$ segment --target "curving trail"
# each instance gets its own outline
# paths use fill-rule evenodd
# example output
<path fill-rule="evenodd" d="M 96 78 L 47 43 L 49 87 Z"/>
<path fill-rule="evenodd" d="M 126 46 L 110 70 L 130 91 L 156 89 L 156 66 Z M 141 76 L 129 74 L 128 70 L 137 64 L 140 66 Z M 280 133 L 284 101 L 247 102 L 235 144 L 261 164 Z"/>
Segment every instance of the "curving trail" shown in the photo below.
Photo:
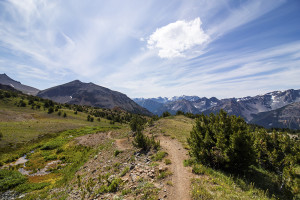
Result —
<path fill-rule="evenodd" d="M 172 178 L 173 186 L 171 190 L 171 194 L 169 195 L 167 199 L 177 200 L 187 200 L 191 199 L 190 189 L 191 185 L 191 178 L 194 177 L 189 167 L 184 167 L 183 165 L 183 161 L 188 158 L 188 151 L 182 147 L 182 144 L 175 139 L 170 139 L 170 137 L 166 137 L 162 136 L 159 138 L 161 146 L 164 149 L 168 152 L 170 160 L 172 161 L 170 168 L 173 174 Z"/>

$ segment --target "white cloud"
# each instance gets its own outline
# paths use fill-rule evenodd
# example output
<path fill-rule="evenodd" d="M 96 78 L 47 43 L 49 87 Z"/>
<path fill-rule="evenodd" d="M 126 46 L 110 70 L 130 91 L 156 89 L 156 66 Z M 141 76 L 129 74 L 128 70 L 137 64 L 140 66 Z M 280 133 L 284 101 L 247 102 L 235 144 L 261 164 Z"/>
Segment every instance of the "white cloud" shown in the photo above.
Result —
<path fill-rule="evenodd" d="M 207 35 L 201 27 L 202 22 L 199 17 L 191 21 L 182 21 L 180 20 L 169 24 L 156 30 L 149 38 L 147 42 L 149 49 L 158 49 L 158 55 L 162 58 L 169 58 L 180 57 L 184 56 L 184 51 L 188 50 L 197 45 L 202 45 L 209 41 L 209 35 Z"/>

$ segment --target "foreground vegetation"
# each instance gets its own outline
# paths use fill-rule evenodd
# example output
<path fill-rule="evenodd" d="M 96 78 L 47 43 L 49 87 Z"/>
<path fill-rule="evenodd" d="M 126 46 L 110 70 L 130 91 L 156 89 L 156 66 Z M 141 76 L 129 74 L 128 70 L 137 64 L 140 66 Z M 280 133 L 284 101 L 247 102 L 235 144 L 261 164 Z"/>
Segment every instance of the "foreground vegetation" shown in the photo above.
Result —
<path fill-rule="evenodd" d="M 196 161 L 196 165 L 200 163 L 208 167 L 226 172 L 238 177 L 243 175 L 247 183 L 260 187 L 275 197 L 290 199 L 299 194 L 299 175 L 295 173 L 296 168 L 300 163 L 300 144 L 298 140 L 293 139 L 286 133 L 281 133 L 277 132 L 269 133 L 262 129 L 258 129 L 254 131 L 250 131 L 249 127 L 244 120 L 238 117 L 228 115 L 222 110 L 216 115 L 212 114 L 209 116 L 202 115 L 197 119 L 188 139 L 190 147 L 190 156 Z M 269 177 L 265 179 L 262 177 Z"/>
<path fill-rule="evenodd" d="M 299 199 L 299 193 L 300 174 L 299 165 L 299 140 L 295 137 L 291 137 L 287 133 L 275 131 L 272 133 L 262 128 L 256 129 L 247 125 L 243 120 L 232 116 L 228 116 L 226 113 L 222 112 L 217 115 L 205 116 L 200 115 L 194 120 L 183 115 L 172 116 L 168 116 L 157 121 L 154 126 L 148 131 L 153 131 L 170 137 L 170 139 L 176 138 L 190 151 L 191 159 L 184 162 L 185 166 L 192 166 L 193 172 L 201 177 L 192 180 L 192 193 L 193 199 L 251 199 L 255 198 L 260 199 Z"/>

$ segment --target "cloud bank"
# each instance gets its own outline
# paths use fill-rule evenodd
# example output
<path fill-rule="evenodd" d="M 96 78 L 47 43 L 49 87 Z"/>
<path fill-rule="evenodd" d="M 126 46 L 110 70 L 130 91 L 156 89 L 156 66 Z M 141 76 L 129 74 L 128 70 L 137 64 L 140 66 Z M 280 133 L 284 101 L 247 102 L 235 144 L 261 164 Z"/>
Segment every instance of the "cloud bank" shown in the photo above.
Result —
<path fill-rule="evenodd" d="M 204 31 L 201 27 L 202 22 L 199 17 L 191 21 L 185 21 L 179 20 L 157 29 L 154 33 L 151 34 L 147 42 L 148 49 L 157 49 L 159 57 L 164 58 L 184 57 L 184 51 L 188 50 L 197 45 L 202 45 L 209 40 L 209 37 Z"/>

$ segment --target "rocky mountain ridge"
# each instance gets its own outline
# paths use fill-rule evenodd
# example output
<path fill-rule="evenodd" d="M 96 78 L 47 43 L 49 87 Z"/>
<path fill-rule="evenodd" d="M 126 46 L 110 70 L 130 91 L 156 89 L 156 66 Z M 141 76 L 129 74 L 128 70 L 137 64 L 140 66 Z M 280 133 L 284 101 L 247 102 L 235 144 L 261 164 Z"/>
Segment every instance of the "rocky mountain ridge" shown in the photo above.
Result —
<path fill-rule="evenodd" d="M 53 87 L 45 90 L 41 91 L 36 95 L 43 98 L 50 99 L 56 102 L 61 103 L 66 103 L 80 105 L 85 105 L 103 108 L 107 108 L 111 109 L 117 107 L 133 113 L 148 115 L 153 115 L 148 110 L 140 106 L 124 94 L 109 89 L 95 84 L 90 82 L 91 83 L 86 83 L 76 80 L 71 82 Z"/>
<path fill-rule="evenodd" d="M 262 95 L 258 95 L 251 97 L 249 96 L 241 98 L 236 98 L 218 99 L 214 97 L 210 98 L 193 96 L 184 96 L 168 98 L 164 97 L 152 98 L 147 99 L 143 98 L 137 98 L 133 100 L 140 105 L 146 108 L 150 111 L 155 114 L 160 115 L 165 111 L 175 114 L 179 110 L 185 112 L 189 112 L 194 114 L 198 114 L 203 112 L 204 114 L 215 113 L 222 109 L 229 113 L 229 114 L 243 117 L 247 122 L 256 121 L 257 114 L 264 112 L 267 112 L 282 108 L 283 107 L 293 103 L 300 102 L 300 90 L 289 89 L 284 91 L 275 91 L 267 93 Z"/>
<path fill-rule="evenodd" d="M 0 84 L 5 85 L 7 85 L 13 87 L 13 88 L 22 92 L 26 94 L 33 95 L 35 95 L 40 91 L 37 89 L 36 88 L 21 84 L 21 82 L 16 81 L 12 79 L 4 73 L 5 74 L 0 74 Z"/>

